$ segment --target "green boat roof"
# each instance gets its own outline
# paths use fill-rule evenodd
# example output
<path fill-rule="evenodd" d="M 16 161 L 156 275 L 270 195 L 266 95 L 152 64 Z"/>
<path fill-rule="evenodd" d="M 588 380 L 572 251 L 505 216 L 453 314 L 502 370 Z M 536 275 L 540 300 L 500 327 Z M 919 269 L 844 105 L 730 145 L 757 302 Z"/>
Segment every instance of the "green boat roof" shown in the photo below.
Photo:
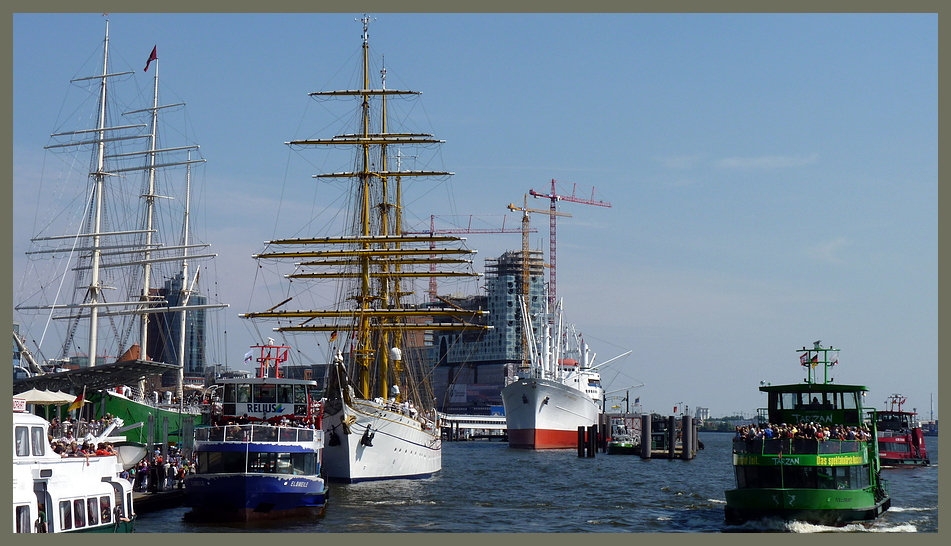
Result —
<path fill-rule="evenodd" d="M 867 387 L 859 385 L 847 385 L 827 383 L 797 383 L 799 384 L 775 385 L 760 386 L 759 390 L 765 392 L 855 392 L 868 391 Z"/>

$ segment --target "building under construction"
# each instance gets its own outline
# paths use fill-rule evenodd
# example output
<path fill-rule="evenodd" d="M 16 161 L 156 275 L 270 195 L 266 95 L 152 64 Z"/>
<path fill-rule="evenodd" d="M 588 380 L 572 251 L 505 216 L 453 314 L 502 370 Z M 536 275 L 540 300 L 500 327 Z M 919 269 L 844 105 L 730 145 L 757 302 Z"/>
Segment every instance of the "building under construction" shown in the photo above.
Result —
<path fill-rule="evenodd" d="M 433 383 L 438 409 L 449 413 L 490 414 L 494 409 L 501 411 L 501 388 L 515 376 L 523 358 L 522 327 L 519 299 L 522 292 L 522 280 L 527 270 L 528 303 L 533 327 L 537 335 L 544 319 L 547 296 L 543 256 L 541 250 L 530 250 L 528 264 L 524 263 L 522 251 L 509 251 L 497 258 L 485 259 L 485 295 L 460 298 L 442 298 L 452 304 L 465 309 L 485 309 L 489 311 L 487 322 L 493 328 L 486 330 L 468 330 L 435 332 L 433 340 Z"/>

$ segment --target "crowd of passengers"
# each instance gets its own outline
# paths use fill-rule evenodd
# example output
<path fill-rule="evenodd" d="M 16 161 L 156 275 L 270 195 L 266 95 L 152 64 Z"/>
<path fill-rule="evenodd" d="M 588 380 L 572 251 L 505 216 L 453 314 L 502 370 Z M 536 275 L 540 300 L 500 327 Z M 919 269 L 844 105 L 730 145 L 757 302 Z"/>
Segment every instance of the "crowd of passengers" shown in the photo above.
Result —
<path fill-rule="evenodd" d="M 94 443 L 88 439 L 92 436 L 97 436 L 109 426 L 113 418 L 108 413 L 104 418 L 88 421 L 81 419 L 66 418 L 62 422 L 57 418 L 52 419 L 48 438 L 53 452 L 58 454 L 62 457 L 83 457 L 116 455 L 115 449 L 111 442 L 104 442 Z"/>
<path fill-rule="evenodd" d="M 63 457 L 85 457 L 88 463 L 88 457 L 117 455 L 112 442 L 94 443 L 88 439 L 88 435 L 96 436 L 108 427 L 112 422 L 113 418 L 109 413 L 102 419 L 87 421 L 83 419 L 64 418 L 61 422 L 57 417 L 52 420 L 48 438 L 53 451 Z M 196 471 L 197 461 L 184 458 L 176 446 L 170 446 L 165 457 L 157 450 L 130 469 L 122 472 L 119 476 L 132 482 L 135 491 L 159 491 L 175 488 L 182 488 L 185 475 Z M 78 440 L 73 434 L 80 435 Z"/>
<path fill-rule="evenodd" d="M 150 456 L 145 458 L 132 468 L 119 475 L 133 482 L 133 491 L 163 491 L 178 488 L 183 488 L 184 480 L 187 474 L 195 473 L 197 468 L 197 460 L 185 458 L 176 446 L 170 446 L 164 457 L 159 450 L 155 450 Z"/>
<path fill-rule="evenodd" d="M 98 436 L 112 423 L 113 418 L 110 414 L 106 414 L 104 418 L 98 419 L 88 420 L 81 418 L 74 418 L 66 417 L 61 421 L 56 416 L 51 420 L 49 432 L 51 436 L 51 440 L 56 439 L 69 443 L 88 436 Z"/>
<path fill-rule="evenodd" d="M 812 422 L 806 423 L 802 422 L 794 425 L 780 424 L 768 424 L 763 426 L 751 425 L 736 426 L 736 439 L 755 440 L 786 438 L 830 440 L 852 440 L 867 441 L 871 439 L 871 434 L 865 426 L 857 426 L 835 425 L 831 427 Z"/>

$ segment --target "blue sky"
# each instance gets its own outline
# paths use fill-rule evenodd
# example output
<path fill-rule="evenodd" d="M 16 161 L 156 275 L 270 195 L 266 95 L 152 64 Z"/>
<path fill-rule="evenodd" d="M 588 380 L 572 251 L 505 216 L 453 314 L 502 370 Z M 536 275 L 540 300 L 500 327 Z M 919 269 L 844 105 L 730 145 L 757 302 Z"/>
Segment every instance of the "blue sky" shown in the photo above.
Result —
<path fill-rule="evenodd" d="M 558 291 L 572 320 L 603 360 L 631 349 L 632 354 L 603 372 L 609 389 L 644 383 L 636 392 L 646 409 L 668 414 L 675 405 L 709 407 L 714 415 L 752 412 L 766 402 L 757 389 L 761 380 L 779 383 L 802 380 L 796 349 L 817 340 L 842 349 L 836 381 L 870 386 L 869 403 L 880 407 L 890 393 L 901 393 L 922 413 L 938 406 L 937 193 L 938 23 L 934 14 L 381 14 L 370 26 L 371 54 L 385 56 L 388 86 L 424 92 L 409 114 L 445 142 L 438 158 L 456 176 L 412 204 L 420 222 L 433 213 L 500 217 L 530 189 L 545 190 L 555 178 L 563 189 L 573 184 L 612 204 L 611 209 L 564 202 L 559 208 L 573 217 L 558 219 Z M 197 231 L 214 248 L 219 296 L 232 306 L 223 312 L 229 362 L 237 364 L 256 334 L 236 314 L 269 307 L 267 294 L 253 288 L 255 264 L 251 257 L 267 239 L 295 234 L 322 196 L 309 176 L 325 165 L 315 157 L 303 161 L 283 144 L 293 137 L 336 134 L 335 119 L 304 126 L 317 111 L 306 92 L 344 88 L 359 59 L 361 29 L 355 14 L 114 14 L 109 14 L 113 59 L 134 68 L 148 87 L 141 69 L 153 46 L 157 46 L 164 102 L 185 101 L 192 131 L 205 159 Z M 44 146 L 56 128 L 70 78 L 94 73 L 106 20 L 99 14 L 14 14 L 13 24 L 14 289 L 20 284 L 30 235 L 42 221 L 37 189 Z M 483 259 L 521 246 L 518 234 L 469 235 L 481 271 Z M 548 249 L 548 219 L 534 214 L 532 247 Z M 530 206 L 547 209 L 548 201 L 532 200 Z"/>

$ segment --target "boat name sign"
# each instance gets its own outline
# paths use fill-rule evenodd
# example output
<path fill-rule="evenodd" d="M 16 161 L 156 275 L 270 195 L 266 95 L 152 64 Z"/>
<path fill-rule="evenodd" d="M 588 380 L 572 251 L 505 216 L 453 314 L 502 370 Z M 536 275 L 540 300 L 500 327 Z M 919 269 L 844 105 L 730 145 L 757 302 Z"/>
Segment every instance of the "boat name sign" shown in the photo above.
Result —
<path fill-rule="evenodd" d="M 244 405 L 245 409 L 244 413 L 283 413 L 285 409 L 284 405 L 280 403 L 248 403 L 244 404 L 238 404 L 238 406 Z"/>
<path fill-rule="evenodd" d="M 750 454 L 734 454 L 734 464 L 749 466 L 753 465 L 762 466 L 775 466 L 779 465 L 790 466 L 838 466 L 866 464 L 868 461 L 864 453 L 857 455 L 802 455 L 794 457 L 780 457 L 772 456 L 768 457 Z"/>
<path fill-rule="evenodd" d="M 833 422 L 831 414 L 797 414 L 793 413 L 791 415 L 796 422 L 809 423 L 809 422 L 820 423 L 831 423 Z"/>

